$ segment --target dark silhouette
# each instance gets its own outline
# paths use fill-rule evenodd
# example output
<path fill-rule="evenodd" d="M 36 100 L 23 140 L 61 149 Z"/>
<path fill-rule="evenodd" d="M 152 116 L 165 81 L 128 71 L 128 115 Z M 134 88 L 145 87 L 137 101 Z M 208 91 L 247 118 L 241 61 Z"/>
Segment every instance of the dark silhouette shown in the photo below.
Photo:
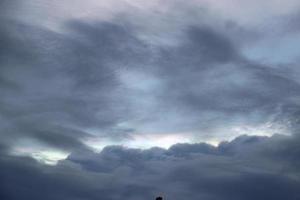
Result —
<path fill-rule="evenodd" d="M 162 200 L 164 199 L 160 196 L 155 199 L 157 200 Z"/>

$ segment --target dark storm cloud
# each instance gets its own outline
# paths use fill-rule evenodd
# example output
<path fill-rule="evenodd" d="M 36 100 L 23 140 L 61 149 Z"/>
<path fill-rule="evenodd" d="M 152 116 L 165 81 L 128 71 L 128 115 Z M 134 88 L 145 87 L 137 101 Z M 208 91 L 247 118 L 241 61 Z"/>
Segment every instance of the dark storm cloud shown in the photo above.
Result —
<path fill-rule="evenodd" d="M 89 25 L 81 22 L 70 22 L 67 26 L 67 34 L 61 34 L 35 26 L 19 23 L 12 20 L 1 20 L 3 27 L 0 32 L 1 52 L 0 56 L 1 69 L 0 87 L 3 94 L 0 107 L 1 113 L 1 127 L 2 137 L 8 141 L 14 138 L 33 138 L 57 147 L 64 148 L 75 147 L 80 144 L 80 140 L 88 135 L 81 130 L 87 127 L 105 129 L 111 127 L 124 117 L 123 113 L 126 108 L 126 103 L 120 105 L 118 99 L 121 92 L 118 88 L 120 84 L 116 76 L 120 67 L 127 67 L 129 62 L 139 63 L 145 56 L 143 43 L 138 41 L 131 33 L 119 25 L 110 23 L 101 23 Z"/>
<path fill-rule="evenodd" d="M 195 27 L 193 26 L 188 29 L 184 39 L 181 44 L 176 47 L 162 48 L 159 58 L 155 64 L 159 68 L 156 72 L 164 79 L 165 86 L 159 94 L 163 107 L 178 110 L 187 110 L 187 117 L 192 120 L 193 116 L 197 119 L 196 122 L 199 127 L 202 120 L 206 127 L 224 127 L 224 125 L 245 120 L 250 124 L 257 124 L 266 122 L 273 115 L 277 115 L 276 111 L 280 106 L 297 105 L 297 102 L 292 98 L 300 96 L 299 83 L 291 78 L 290 73 L 277 68 L 246 59 L 240 52 L 239 48 L 227 37 L 223 34 L 209 27 Z M 201 118 L 212 115 L 214 119 L 210 121 Z M 249 116 L 253 114 L 253 119 Z"/>
<path fill-rule="evenodd" d="M 251 200 L 282 199 L 295 200 L 300 199 L 299 124 L 300 110 L 299 99 L 300 95 L 298 61 L 294 59 L 289 66 L 269 65 L 248 57 L 243 48 L 255 46 L 257 42 L 277 34 L 257 30 L 252 26 L 242 25 L 237 21 L 218 19 L 219 15 L 212 18 L 209 12 L 198 14 L 200 6 L 195 9 L 176 1 L 172 7 L 177 11 L 163 15 L 161 11 L 145 15 L 137 9 L 131 9 L 132 13 L 123 13 L 110 21 L 97 21 L 79 14 L 77 20 L 71 19 L 74 9 L 64 16 L 53 16 L 69 9 L 55 10 L 59 7 L 69 7 L 59 1 L 54 1 L 46 5 L 39 1 L 22 2 L 5 0 L 0 2 L 0 190 L 0 199 L 9 200 L 29 199 L 86 200 L 102 199 L 106 200 L 131 200 L 152 199 L 159 194 L 165 195 L 167 199 L 178 200 L 188 198 L 192 200 Z M 247 126 L 256 127 L 267 123 L 272 127 L 277 125 L 285 127 L 285 133 L 293 133 L 292 136 L 273 135 L 272 137 L 240 136 L 229 142 L 223 142 L 217 147 L 205 143 L 187 144 L 176 144 L 167 149 L 157 147 L 145 150 L 114 146 L 107 146 L 99 153 L 92 152 L 83 141 L 95 136 L 116 140 L 133 140 L 143 134 L 183 134 L 187 133 L 197 140 L 231 138 L 238 134 L 230 132 L 231 128 Z M 54 166 L 43 165 L 32 158 L 13 156 L 13 153 L 22 153 L 22 148 L 38 148 L 39 146 L 71 152 L 69 156 Z M 274 28 L 278 32 L 282 27 L 291 26 L 285 31 L 292 35 L 299 30 L 298 14 L 290 18 L 290 24 Z M 173 24 L 164 29 L 164 20 Z M 179 33 L 173 33 L 173 29 L 180 29 Z"/>
<path fill-rule="evenodd" d="M 283 136 L 277 135 L 270 138 L 254 136 L 241 136 L 230 142 L 224 142 L 217 148 L 204 143 L 196 144 L 176 144 L 167 150 L 158 148 L 154 148 L 146 150 L 134 149 L 129 149 L 119 146 L 106 147 L 102 152 L 96 153 L 86 150 L 74 152 L 65 160 L 60 161 L 57 166 L 44 166 L 29 158 L 6 156 L 1 156 L 1 197 L 5 199 L 18 199 L 22 198 L 35 199 L 135 199 L 153 199 L 155 195 L 162 194 L 168 199 L 178 200 L 182 198 L 215 200 L 216 199 L 233 200 L 294 199 L 298 199 L 300 186 L 299 179 L 299 162 L 294 158 L 299 157 L 299 136 Z"/>
<path fill-rule="evenodd" d="M 143 132 L 143 125 L 155 127 L 153 132 L 176 131 L 190 131 L 197 132 L 202 129 L 208 129 L 225 126 L 243 121 L 254 125 L 264 123 L 277 112 L 278 107 L 293 105 L 297 109 L 297 104 L 294 99 L 300 95 L 299 83 L 290 78 L 290 74 L 278 70 L 269 66 L 254 62 L 243 57 L 238 46 L 225 34 L 212 27 L 191 25 L 187 27 L 178 44 L 173 46 L 161 45 L 150 45 L 138 37 L 137 30 L 129 24 L 120 23 L 71 21 L 65 24 L 63 34 L 36 26 L 3 19 L 1 33 L 1 58 L 1 71 L 0 86 L 5 94 L 1 100 L 1 118 L 3 137 L 6 141 L 14 140 L 10 136 L 35 139 L 57 147 L 73 148 L 80 144 L 82 139 L 92 136 L 84 129 L 96 129 L 96 134 L 110 137 L 126 138 L 137 128 L 133 126 L 122 128 L 117 127 L 119 123 L 136 120 L 141 124 L 139 132 Z M 150 90 L 145 86 L 141 91 L 126 87 L 120 78 L 124 71 L 129 74 L 137 70 L 162 82 L 161 86 Z M 150 97 L 155 107 L 137 104 Z M 156 123 L 169 118 L 162 126 Z M 143 82 L 137 82 L 133 85 L 143 85 Z M 174 124 L 172 120 L 179 123 Z"/>

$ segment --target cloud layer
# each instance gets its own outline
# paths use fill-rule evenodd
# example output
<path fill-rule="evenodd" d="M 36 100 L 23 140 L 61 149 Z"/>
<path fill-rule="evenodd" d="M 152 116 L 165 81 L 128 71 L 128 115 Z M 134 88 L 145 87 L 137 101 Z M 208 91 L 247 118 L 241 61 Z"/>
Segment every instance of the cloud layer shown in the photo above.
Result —
<path fill-rule="evenodd" d="M 183 198 L 212 200 L 219 199 L 227 200 L 232 199 L 246 200 L 255 199 L 259 200 L 268 199 L 299 199 L 299 163 L 297 159 L 299 155 L 298 146 L 300 137 L 281 136 L 277 135 L 272 137 L 241 136 L 230 142 L 225 142 L 216 147 L 204 143 L 194 144 L 177 144 L 168 149 L 153 148 L 148 150 L 130 149 L 119 146 L 108 146 L 100 153 L 84 150 L 74 152 L 66 159 L 61 161 L 55 166 L 42 165 L 29 158 L 21 157 L 1 156 L 1 189 L 0 196 L 4 199 L 65 199 L 153 199 L 157 195 L 161 194 L 168 199 L 178 200 Z"/>
<path fill-rule="evenodd" d="M 62 149 L 70 149 L 80 146 L 83 140 L 92 137 L 107 137 L 113 139 L 128 139 L 133 134 L 175 134 L 185 132 L 191 133 L 191 140 L 204 140 L 212 138 L 219 140 L 231 138 L 239 134 L 232 131 L 236 128 L 247 126 L 262 126 L 269 123 L 276 133 L 290 133 L 291 116 L 298 110 L 299 84 L 294 77 L 294 69 L 283 71 L 276 66 L 271 66 L 250 60 L 241 54 L 240 49 L 231 39 L 212 27 L 205 25 L 188 25 L 180 40 L 175 45 L 153 45 L 139 37 L 136 28 L 115 22 L 104 22 L 90 23 L 79 21 L 70 21 L 65 24 L 65 33 L 61 34 L 40 27 L 3 20 L 4 29 L 1 33 L 2 40 L 7 48 L 2 48 L 1 67 L 1 86 L 4 95 L 1 101 L 1 126 L 4 141 L 15 143 L 24 139 L 34 140 Z M 283 130 L 275 128 L 282 125 Z"/>
<path fill-rule="evenodd" d="M 66 200 L 121 199 L 151 199 L 160 194 L 174 200 L 187 198 L 211 200 L 286 199 L 293 200 L 299 199 L 299 132 L 300 95 L 299 66 L 299 3 L 295 0 L 289 0 L 284 3 L 274 0 L 268 0 L 263 3 L 255 1 L 223 1 L 194 0 L 188 2 L 177 0 L 142 2 L 138 0 L 108 1 L 89 0 L 85 2 L 72 0 L 46 2 L 41 0 L 5 0 L 0 2 L 0 167 L 0 199 L 62 199 Z M 167 149 L 159 148 L 172 146 Z"/>

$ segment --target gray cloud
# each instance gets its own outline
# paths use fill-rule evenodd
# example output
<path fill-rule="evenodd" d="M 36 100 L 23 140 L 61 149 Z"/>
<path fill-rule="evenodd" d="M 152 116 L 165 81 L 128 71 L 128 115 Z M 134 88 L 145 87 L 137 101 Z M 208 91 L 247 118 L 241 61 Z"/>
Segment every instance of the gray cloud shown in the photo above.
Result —
<path fill-rule="evenodd" d="M 79 145 L 84 138 L 93 136 L 85 132 L 94 128 L 95 135 L 116 138 L 128 138 L 131 132 L 145 133 L 184 132 L 188 131 L 196 133 L 195 137 L 202 139 L 212 137 L 227 138 L 226 134 L 217 132 L 220 127 L 227 128 L 249 124 L 254 126 L 267 123 L 269 119 L 278 114 L 276 110 L 283 106 L 298 105 L 294 99 L 299 96 L 299 85 L 290 75 L 275 68 L 246 59 L 240 52 L 239 46 L 234 43 L 232 39 L 213 27 L 197 25 L 189 25 L 177 45 L 151 45 L 138 37 L 138 29 L 128 23 L 93 22 L 71 21 L 65 24 L 64 33 L 59 33 L 35 26 L 4 20 L 3 23 L 6 28 L 1 33 L 6 48 L 1 59 L 2 86 L 6 94 L 1 102 L 3 130 L 8 133 L 4 137 L 9 139 L 14 134 L 21 138 L 33 138 L 57 147 Z M 142 82 L 144 77 L 150 77 L 150 82 L 158 82 L 159 86 L 155 87 Z M 125 74 L 130 77 L 124 82 L 121 77 Z M 121 123 L 129 124 L 124 128 L 118 128 Z M 200 135 L 200 130 L 207 133 Z M 70 131 L 55 131 L 60 129 Z M 130 82 L 129 87 L 126 82 Z"/>
<path fill-rule="evenodd" d="M 295 150 L 294 145 L 299 145 L 299 136 L 282 136 L 278 135 L 273 137 L 241 136 L 230 142 L 224 142 L 217 148 L 204 143 L 196 144 L 176 144 L 167 150 L 158 148 L 154 148 L 146 150 L 134 149 L 129 149 L 119 146 L 106 147 L 102 152 L 96 153 L 86 150 L 73 152 L 66 160 L 62 160 L 57 166 L 45 166 L 37 163 L 32 159 L 21 157 L 1 156 L 1 163 L 1 197 L 8 199 L 18 199 L 22 198 L 37 199 L 100 199 L 153 199 L 156 195 L 161 193 L 169 199 L 181 199 L 186 196 L 193 200 L 201 198 L 210 200 L 219 199 L 264 199 L 268 198 L 277 199 L 299 199 L 299 163 L 295 157 L 299 157 L 299 152 Z"/>
<path fill-rule="evenodd" d="M 83 10 L 77 17 L 79 3 L 74 1 L 74 7 L 69 7 L 70 3 L 61 3 L 57 1 L 47 4 L 37 0 L 21 3 L 17 1 L 0 1 L 0 89 L 1 93 L 0 106 L 0 199 L 86 199 L 152 199 L 160 193 L 172 199 L 243 200 L 258 199 L 299 199 L 299 130 L 300 96 L 298 60 L 291 60 L 296 54 L 292 48 L 298 40 L 294 35 L 298 30 L 296 20 L 299 14 L 285 15 L 291 22 L 281 22 L 272 29 L 274 33 L 253 24 L 259 17 L 246 24 L 247 18 L 233 20 L 235 13 L 223 19 L 224 13 L 212 14 L 206 5 L 168 1 L 155 10 L 149 4 L 150 11 L 144 12 L 135 1 L 117 8 L 114 17 L 103 16 L 113 11 L 115 6 L 108 5 L 108 11 L 101 17 L 87 17 Z M 177 135 L 195 142 L 236 138 L 229 142 L 222 142 L 216 147 L 206 143 L 176 144 L 167 149 L 156 147 L 145 150 L 128 148 L 120 146 L 107 146 L 99 153 L 93 152 L 87 144 L 95 138 L 105 141 L 134 141 L 140 137 Z M 61 150 L 72 154 L 54 166 L 43 165 L 30 157 L 13 156 L 12 153 L 26 153 L 26 147 L 35 151 L 42 149 Z M 254 55 L 269 56 L 262 48 L 279 39 L 280 34 L 292 40 L 282 40 L 278 46 L 289 50 L 282 53 L 280 59 L 290 61 L 281 63 L 271 56 L 271 62 L 265 62 Z M 245 126 L 247 134 L 260 135 L 273 135 L 272 137 L 250 136 L 239 136 Z M 89 5 L 82 5 L 85 9 L 100 6 L 95 1 Z M 70 8 L 70 13 L 63 14 L 66 8 Z M 278 135 L 274 133 L 292 134 L 288 136 Z M 279 17 L 276 11 L 270 14 Z M 221 12 L 227 6 L 221 5 Z"/>
<path fill-rule="evenodd" d="M 8 139 L 13 135 L 17 134 L 19 138 L 31 137 L 53 145 L 67 147 L 80 142 L 81 138 L 87 136 L 82 129 L 98 127 L 104 129 L 111 127 L 123 118 L 126 110 L 126 103 L 120 105 L 119 100 L 122 94 L 117 77 L 118 69 L 127 67 L 128 62 L 142 60 L 145 53 L 141 52 L 139 48 L 145 49 L 142 43 L 132 36 L 130 32 L 117 25 L 109 23 L 103 23 L 92 25 L 74 22 L 68 24 L 69 33 L 65 36 L 51 31 L 28 25 L 5 21 L 2 25 L 7 26 L 1 34 L 1 38 L 7 48 L 2 48 L 3 53 L 1 59 L 1 87 L 5 93 L 1 101 L 2 131 Z"/>

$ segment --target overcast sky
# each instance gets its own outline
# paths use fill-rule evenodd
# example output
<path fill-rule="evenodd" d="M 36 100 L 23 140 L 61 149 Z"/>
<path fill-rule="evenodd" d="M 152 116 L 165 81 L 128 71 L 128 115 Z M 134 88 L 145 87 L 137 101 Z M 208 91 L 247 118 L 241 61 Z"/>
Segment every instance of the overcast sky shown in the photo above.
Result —
<path fill-rule="evenodd" d="M 262 2 L 257 0 L 153 0 L 149 1 L 135 0 L 25 0 L 1 0 L 0 8 L 0 178 L 0 199 L 15 200 L 23 199 L 92 200 L 96 199 L 111 200 L 127 199 L 134 200 L 154 199 L 155 195 L 162 195 L 171 200 L 189 199 L 194 200 L 231 200 L 300 199 L 300 167 L 299 163 L 300 149 L 299 121 L 300 111 L 300 52 L 300 0 L 266 0 Z"/>

